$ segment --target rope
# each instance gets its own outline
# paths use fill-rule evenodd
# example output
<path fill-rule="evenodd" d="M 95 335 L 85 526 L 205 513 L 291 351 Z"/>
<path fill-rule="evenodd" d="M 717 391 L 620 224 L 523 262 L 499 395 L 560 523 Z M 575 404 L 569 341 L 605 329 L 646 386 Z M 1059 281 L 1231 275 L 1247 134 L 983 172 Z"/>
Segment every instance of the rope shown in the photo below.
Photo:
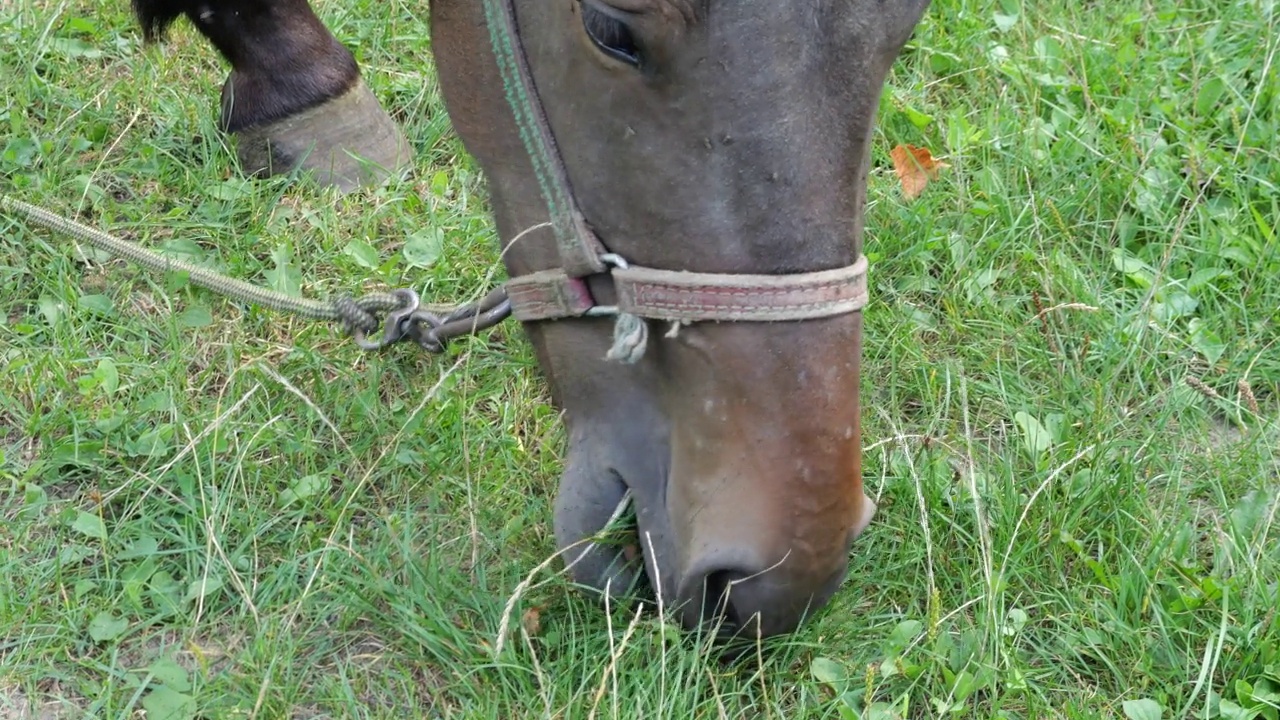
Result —
<path fill-rule="evenodd" d="M 631 313 L 619 313 L 615 321 L 613 337 L 613 342 L 606 356 L 607 360 L 621 362 L 625 364 L 635 364 L 644 356 L 648 339 L 648 324 L 641 318 Z"/>
<path fill-rule="evenodd" d="M 137 244 L 111 235 L 4 194 L 0 193 L 0 209 L 27 219 L 50 230 L 68 235 L 118 257 L 125 258 L 154 271 L 187 273 L 192 284 L 229 298 L 318 321 L 342 322 L 350 332 L 370 333 L 380 325 L 380 319 L 374 315 L 400 309 L 404 303 L 401 297 L 392 293 L 373 293 L 357 300 L 344 296 L 331 301 L 321 301 L 296 297 L 226 276 L 184 261 L 167 257 Z"/>

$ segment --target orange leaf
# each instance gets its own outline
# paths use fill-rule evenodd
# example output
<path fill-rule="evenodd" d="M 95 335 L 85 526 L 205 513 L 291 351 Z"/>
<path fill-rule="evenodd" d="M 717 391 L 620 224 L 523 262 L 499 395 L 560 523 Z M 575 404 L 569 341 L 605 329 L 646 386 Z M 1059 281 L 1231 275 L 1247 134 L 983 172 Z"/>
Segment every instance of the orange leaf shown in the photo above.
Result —
<path fill-rule="evenodd" d="M 950 166 L 946 163 L 934 159 L 928 149 L 906 144 L 901 144 L 891 149 L 890 156 L 893 161 L 896 173 L 901 182 L 904 196 L 909 200 L 918 197 L 931 179 L 937 179 L 940 169 Z"/>

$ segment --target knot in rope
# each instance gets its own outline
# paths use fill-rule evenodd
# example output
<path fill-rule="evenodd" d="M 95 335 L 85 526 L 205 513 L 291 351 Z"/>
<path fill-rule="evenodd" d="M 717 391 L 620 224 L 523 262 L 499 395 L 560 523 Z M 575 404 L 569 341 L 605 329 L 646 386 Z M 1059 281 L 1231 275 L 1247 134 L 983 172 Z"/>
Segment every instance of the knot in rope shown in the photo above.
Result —
<path fill-rule="evenodd" d="M 334 310 L 348 333 L 353 334 L 359 333 L 364 334 L 372 333 L 380 326 L 380 320 L 369 311 L 365 309 L 354 299 L 348 296 L 344 296 L 332 300 Z"/>
<path fill-rule="evenodd" d="M 642 358 L 646 350 L 649 332 L 647 322 L 634 314 L 626 313 L 619 313 L 616 318 L 614 327 L 613 342 L 606 356 L 607 360 L 618 361 L 628 364 L 634 364 Z"/>

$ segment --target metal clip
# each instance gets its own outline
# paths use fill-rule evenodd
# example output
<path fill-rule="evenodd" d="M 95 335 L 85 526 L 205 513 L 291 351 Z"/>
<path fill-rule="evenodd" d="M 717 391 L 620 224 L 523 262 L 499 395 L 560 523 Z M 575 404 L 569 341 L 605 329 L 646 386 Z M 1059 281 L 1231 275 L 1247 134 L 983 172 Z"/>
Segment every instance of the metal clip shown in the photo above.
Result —
<path fill-rule="evenodd" d="M 449 340 L 462 335 L 474 334 L 497 324 L 510 315 L 510 304 L 504 288 L 498 288 L 480 301 L 458 307 L 443 317 L 421 310 L 414 313 L 406 322 L 406 334 L 414 338 L 424 349 L 434 353 L 443 353 Z"/>
<path fill-rule="evenodd" d="M 362 330 L 353 333 L 355 341 L 360 348 L 367 350 L 376 350 L 386 347 L 403 339 L 407 333 L 409 320 L 420 307 L 420 300 L 418 294 L 411 289 L 403 288 L 392 291 L 392 294 L 401 300 L 401 305 L 396 309 L 390 312 L 384 322 L 384 330 L 382 338 L 376 341 L 367 340 Z"/>
<path fill-rule="evenodd" d="M 619 269 L 625 270 L 629 268 L 629 263 L 621 256 L 615 253 L 604 253 L 599 256 L 600 261 L 609 267 Z"/>

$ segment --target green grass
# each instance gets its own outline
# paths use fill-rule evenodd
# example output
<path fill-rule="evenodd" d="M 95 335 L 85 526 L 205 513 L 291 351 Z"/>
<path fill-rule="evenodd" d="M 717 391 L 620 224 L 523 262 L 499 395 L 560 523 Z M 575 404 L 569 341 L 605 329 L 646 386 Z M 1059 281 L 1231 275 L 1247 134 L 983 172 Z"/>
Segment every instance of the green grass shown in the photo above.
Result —
<path fill-rule="evenodd" d="M 936 1 L 889 79 L 876 138 L 868 220 L 874 303 L 866 315 L 864 395 L 867 486 L 882 509 L 851 555 L 851 578 L 832 605 L 798 633 L 724 668 L 650 615 L 633 622 L 632 608 L 601 610 L 573 592 L 552 562 L 551 511 L 563 436 L 526 342 L 512 324 L 430 357 L 408 346 L 366 355 L 330 328 L 272 315 L 74 248 L 67 240 L 3 218 L 0 225 L 0 718 L 21 717 L 28 702 L 55 717 L 122 717 L 197 706 L 204 717 L 278 717 L 1277 718 L 1280 688 L 1280 502 L 1280 191 L 1280 31 L 1275 0 L 1081 3 Z M 501 277 L 482 181 L 442 113 L 420 5 L 321 1 L 320 14 L 356 52 L 376 93 L 395 110 L 420 154 L 413 178 L 342 199 L 295 180 L 244 181 L 214 123 L 223 66 L 185 23 L 161 52 L 142 52 L 124 0 L 19 1 L 0 6 L 0 190 L 260 282 L 320 295 L 410 283 L 436 302 L 474 298 Z M 902 199 L 887 154 L 897 143 L 927 146 L 950 164 L 914 203 Z"/>

